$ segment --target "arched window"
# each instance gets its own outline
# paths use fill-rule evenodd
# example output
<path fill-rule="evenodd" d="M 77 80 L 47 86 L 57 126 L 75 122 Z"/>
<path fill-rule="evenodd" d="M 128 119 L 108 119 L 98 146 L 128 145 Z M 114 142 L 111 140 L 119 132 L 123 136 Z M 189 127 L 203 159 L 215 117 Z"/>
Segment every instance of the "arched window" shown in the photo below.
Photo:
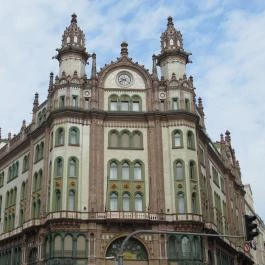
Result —
<path fill-rule="evenodd" d="M 172 109 L 174 110 L 178 110 L 179 108 L 178 98 L 173 98 L 172 101 Z"/>
<path fill-rule="evenodd" d="M 133 171 L 134 180 L 142 180 L 142 167 L 140 163 L 138 162 L 137 161 L 134 165 L 134 173 Z"/>
<path fill-rule="evenodd" d="M 23 172 L 24 172 L 28 170 L 28 157 L 26 154 L 23 159 L 23 170 L 22 168 Z"/>
<path fill-rule="evenodd" d="M 69 159 L 69 171 L 68 176 L 71 177 L 77 177 L 78 175 L 77 171 L 78 165 L 77 159 L 73 157 Z"/>
<path fill-rule="evenodd" d="M 142 133 L 139 131 L 134 131 L 132 134 L 132 147 L 135 148 L 142 148 Z"/>
<path fill-rule="evenodd" d="M 143 211 L 143 198 L 142 194 L 138 193 L 136 193 L 135 196 L 135 211 Z"/>
<path fill-rule="evenodd" d="M 72 257 L 73 255 L 72 251 L 73 249 L 73 240 L 71 235 L 67 235 L 64 239 L 64 257 Z"/>
<path fill-rule="evenodd" d="M 40 145 L 40 150 L 39 159 L 43 159 L 44 151 L 44 142 L 41 142 Z"/>
<path fill-rule="evenodd" d="M 68 201 L 68 210 L 72 211 L 75 210 L 75 192 L 74 190 L 70 190 L 69 192 Z"/>
<path fill-rule="evenodd" d="M 39 191 L 41 189 L 42 179 L 43 174 L 42 170 L 40 170 L 38 175 L 37 188 Z"/>
<path fill-rule="evenodd" d="M 86 257 L 86 238 L 84 236 L 80 235 L 79 235 L 76 242 L 77 252 L 77 257 L 79 258 Z"/>
<path fill-rule="evenodd" d="M 194 191 L 192 194 L 191 203 L 191 207 L 192 213 L 197 213 L 197 203 L 196 194 Z"/>
<path fill-rule="evenodd" d="M 186 236 L 184 236 L 181 241 L 181 248 L 183 257 L 190 257 L 192 254 L 191 244 L 190 239 Z"/>
<path fill-rule="evenodd" d="M 176 165 L 176 169 L 175 174 L 176 174 L 175 176 L 176 180 L 180 180 L 184 179 L 184 164 L 183 162 L 178 160 L 175 165 Z"/>
<path fill-rule="evenodd" d="M 37 162 L 40 158 L 40 147 L 38 144 L 35 149 L 35 162 Z"/>
<path fill-rule="evenodd" d="M 55 236 L 54 241 L 54 256 L 57 257 L 62 257 L 62 239 L 60 235 L 56 235 L 58 236 Z"/>
<path fill-rule="evenodd" d="M 141 111 L 141 98 L 139 96 L 135 95 L 133 96 L 132 97 L 132 111 Z"/>
<path fill-rule="evenodd" d="M 56 159 L 55 164 L 55 174 L 56 172 L 55 176 L 58 177 L 62 177 L 63 175 L 63 159 L 59 157 L 59 158 Z"/>
<path fill-rule="evenodd" d="M 117 193 L 113 192 L 110 194 L 110 211 L 117 211 L 118 209 L 118 197 Z"/>
<path fill-rule="evenodd" d="M 55 141 L 56 140 L 55 144 L 58 145 L 64 145 L 64 137 L 65 139 L 64 129 L 62 128 L 58 128 L 56 131 L 56 137 Z"/>
<path fill-rule="evenodd" d="M 61 210 L 61 191 L 59 190 L 55 190 L 55 202 L 54 207 L 55 205 L 55 211 L 57 211 Z"/>
<path fill-rule="evenodd" d="M 69 134 L 69 144 L 72 145 L 79 145 L 79 129 L 76 127 L 72 127 L 71 129 L 70 127 Z"/>
<path fill-rule="evenodd" d="M 126 148 L 130 147 L 130 133 L 127 131 L 123 131 L 121 134 L 121 146 L 122 148 Z"/>
<path fill-rule="evenodd" d="M 183 146 L 183 142 L 182 131 L 180 130 L 177 130 L 173 131 L 172 139 L 173 141 L 173 147 L 178 148 Z"/>
<path fill-rule="evenodd" d="M 118 96 L 116 95 L 111 95 L 109 98 L 109 109 L 112 111 L 118 111 Z"/>
<path fill-rule="evenodd" d="M 190 111 L 190 103 L 189 99 L 185 99 L 185 109 L 186 111 Z"/>
<path fill-rule="evenodd" d="M 111 162 L 110 165 L 110 179 L 117 179 L 118 177 L 118 167 L 116 162 Z"/>
<path fill-rule="evenodd" d="M 188 131 L 187 136 L 187 148 L 191 149 L 195 149 L 195 146 L 194 135 L 192 131 Z"/>
<path fill-rule="evenodd" d="M 119 147 L 119 133 L 115 130 L 113 130 L 109 132 L 109 147 L 115 148 Z"/>
<path fill-rule="evenodd" d="M 129 171 L 129 164 L 126 162 L 125 161 L 122 165 L 122 179 L 127 180 L 129 180 L 129 174 L 130 176 Z"/>
<path fill-rule="evenodd" d="M 129 193 L 124 193 L 123 196 L 123 211 L 129 211 L 130 209 L 130 197 Z"/>
<path fill-rule="evenodd" d="M 37 188 L 38 174 L 36 173 L 34 174 L 33 185 L 33 191 L 34 193 L 37 189 Z"/>
<path fill-rule="evenodd" d="M 185 201 L 184 194 L 183 192 L 179 192 L 177 197 L 178 199 L 178 213 L 181 214 L 185 213 Z"/>
<path fill-rule="evenodd" d="M 189 169 L 190 179 L 196 179 L 196 165 L 194 161 L 190 161 L 189 165 Z"/>
<path fill-rule="evenodd" d="M 125 95 L 123 95 L 122 97 L 121 95 L 120 106 L 120 110 L 123 111 L 129 111 L 129 104 L 130 100 L 129 96 Z"/>

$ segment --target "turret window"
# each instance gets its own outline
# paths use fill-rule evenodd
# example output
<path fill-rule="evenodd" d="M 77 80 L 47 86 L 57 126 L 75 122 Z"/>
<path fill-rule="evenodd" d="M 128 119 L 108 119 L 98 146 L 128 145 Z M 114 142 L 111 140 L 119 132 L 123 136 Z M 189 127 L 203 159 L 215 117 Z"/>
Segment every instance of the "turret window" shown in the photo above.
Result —
<path fill-rule="evenodd" d="M 196 178 L 196 165 L 194 161 L 190 161 L 189 165 L 189 169 L 190 179 L 195 180 Z"/>
<path fill-rule="evenodd" d="M 59 108 L 64 108 L 65 106 L 65 96 L 60 96 L 59 101 Z"/>
<path fill-rule="evenodd" d="M 194 135 L 192 131 L 188 131 L 187 134 L 187 147 L 188 149 L 192 149 L 195 150 L 195 142 Z"/>
<path fill-rule="evenodd" d="M 55 145 L 60 146 L 60 145 L 64 145 L 64 139 L 65 135 L 64 130 L 63 128 L 58 128 L 56 131 L 56 140 Z"/>
<path fill-rule="evenodd" d="M 190 111 L 190 103 L 189 99 L 185 99 L 185 109 L 186 111 Z"/>
<path fill-rule="evenodd" d="M 180 214 L 184 214 L 185 212 L 185 201 L 184 194 L 183 192 L 179 192 L 177 196 L 178 202 L 178 213 Z"/>
<path fill-rule="evenodd" d="M 70 157 L 69 164 L 69 174 L 68 172 L 69 177 L 77 177 L 78 173 L 77 174 L 78 168 L 78 162 L 76 158 L 72 157 L 71 159 Z"/>
<path fill-rule="evenodd" d="M 71 129 L 70 127 L 69 134 L 69 144 L 72 145 L 79 145 L 79 134 L 80 136 L 79 129 L 76 127 L 72 127 Z"/>
<path fill-rule="evenodd" d="M 172 133 L 172 147 L 175 148 L 182 148 L 183 146 L 183 138 L 182 131 L 180 130 L 174 130 Z"/>
<path fill-rule="evenodd" d="M 138 193 L 136 193 L 135 198 L 135 211 L 143 211 L 143 198 L 142 194 Z"/>
<path fill-rule="evenodd" d="M 123 194 L 123 211 L 129 211 L 130 209 L 130 197 L 129 192 L 128 194 L 127 192 Z"/>
<path fill-rule="evenodd" d="M 78 106 L 78 96 L 77 95 L 73 95 L 72 98 L 72 106 L 75 108 L 79 107 Z"/>
<path fill-rule="evenodd" d="M 74 190 L 70 190 L 69 192 L 68 199 L 68 210 L 72 211 L 75 210 L 75 192 Z"/>
<path fill-rule="evenodd" d="M 184 178 L 184 162 L 183 162 L 179 160 L 177 162 L 176 160 L 175 169 L 175 179 L 178 180 L 183 180 Z"/>
<path fill-rule="evenodd" d="M 172 101 L 172 109 L 174 110 L 178 110 L 179 109 L 179 105 L 178 98 L 173 98 Z"/>

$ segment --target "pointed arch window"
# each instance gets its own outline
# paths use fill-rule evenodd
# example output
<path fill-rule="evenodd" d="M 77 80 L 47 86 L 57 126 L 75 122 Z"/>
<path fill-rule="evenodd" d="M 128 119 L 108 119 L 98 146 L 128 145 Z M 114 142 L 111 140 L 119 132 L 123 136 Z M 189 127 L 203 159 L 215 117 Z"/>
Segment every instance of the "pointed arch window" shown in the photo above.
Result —
<path fill-rule="evenodd" d="M 177 196 L 178 198 L 178 213 L 180 214 L 184 214 L 185 212 L 185 201 L 184 194 L 183 192 L 179 192 Z"/>
<path fill-rule="evenodd" d="M 131 147 L 136 148 L 140 148 L 138 149 L 142 148 L 143 144 L 142 143 L 142 133 L 139 131 L 134 131 L 132 134 L 132 144 L 133 146 Z"/>
<path fill-rule="evenodd" d="M 56 131 L 56 143 L 54 144 L 59 145 L 64 145 L 64 140 L 65 136 L 64 129 L 62 128 L 58 128 Z"/>
<path fill-rule="evenodd" d="M 135 198 L 135 211 L 143 211 L 143 198 L 142 194 L 138 193 L 136 193 Z"/>
<path fill-rule="evenodd" d="M 124 162 L 122 165 L 122 179 L 127 180 L 129 180 L 129 166 L 128 162 Z"/>
<path fill-rule="evenodd" d="M 117 179 L 118 177 L 118 167 L 116 162 L 111 162 L 110 165 L 110 179 Z"/>
<path fill-rule="evenodd" d="M 190 239 L 186 236 L 184 236 L 181 241 L 181 248 L 183 257 L 190 257 L 192 254 L 191 243 Z"/>
<path fill-rule="evenodd" d="M 197 203 L 196 194 L 194 191 L 192 194 L 191 203 L 191 207 L 192 213 L 197 213 Z"/>
<path fill-rule="evenodd" d="M 194 179 L 192 180 L 196 179 L 196 165 L 194 161 L 190 161 L 189 165 L 189 169 L 190 179 Z"/>
<path fill-rule="evenodd" d="M 192 131 L 188 131 L 187 136 L 187 148 L 191 149 L 195 149 L 195 144 L 194 135 Z"/>
<path fill-rule="evenodd" d="M 182 138 L 182 132 L 180 130 L 176 130 L 175 132 L 174 130 L 173 137 L 173 146 L 176 147 L 182 147 L 183 143 Z"/>
<path fill-rule="evenodd" d="M 134 165 L 134 173 L 133 171 L 134 175 L 134 180 L 142 180 L 142 165 L 138 162 L 137 161 Z"/>
<path fill-rule="evenodd" d="M 118 209 L 118 197 L 117 193 L 113 192 L 110 194 L 110 211 L 117 211 Z"/>
<path fill-rule="evenodd" d="M 57 211 L 61 210 L 61 191 L 59 190 L 55 190 L 55 211 Z"/>
<path fill-rule="evenodd" d="M 122 148 L 126 148 L 130 147 L 130 133 L 127 131 L 123 131 L 121 135 L 121 146 Z"/>
<path fill-rule="evenodd" d="M 68 210 L 73 211 L 75 210 L 75 192 L 74 190 L 70 190 L 69 192 L 68 199 Z"/>
<path fill-rule="evenodd" d="M 178 98 L 173 98 L 172 101 L 172 109 L 174 110 L 178 110 L 179 109 L 179 105 Z"/>
<path fill-rule="evenodd" d="M 118 111 L 118 96 L 116 95 L 111 95 L 109 99 L 109 107 L 111 111 Z"/>
<path fill-rule="evenodd" d="M 113 130 L 109 132 L 109 147 L 115 148 L 119 147 L 119 133 L 115 130 Z"/>
<path fill-rule="evenodd" d="M 76 127 L 72 127 L 71 129 L 70 127 L 69 134 L 69 144 L 72 145 L 79 145 L 79 135 L 80 137 L 79 129 Z"/>
<path fill-rule="evenodd" d="M 58 157 L 60 158 L 57 158 L 55 165 L 56 165 L 55 170 L 56 176 L 58 177 L 62 177 L 63 175 L 63 162 L 62 158 Z"/>
<path fill-rule="evenodd" d="M 185 99 L 185 109 L 186 111 L 190 111 L 190 100 L 189 99 Z"/>
<path fill-rule="evenodd" d="M 130 197 L 129 193 L 124 193 L 123 196 L 123 211 L 129 211 L 130 209 Z"/>
<path fill-rule="evenodd" d="M 78 172 L 77 168 L 78 170 L 78 163 L 76 158 L 73 157 L 69 159 L 69 177 L 77 177 L 78 175 L 77 170 Z"/>
<path fill-rule="evenodd" d="M 184 164 L 183 162 L 178 160 L 177 162 L 176 160 L 176 172 L 175 170 L 176 174 L 176 180 L 180 180 L 184 179 Z"/>

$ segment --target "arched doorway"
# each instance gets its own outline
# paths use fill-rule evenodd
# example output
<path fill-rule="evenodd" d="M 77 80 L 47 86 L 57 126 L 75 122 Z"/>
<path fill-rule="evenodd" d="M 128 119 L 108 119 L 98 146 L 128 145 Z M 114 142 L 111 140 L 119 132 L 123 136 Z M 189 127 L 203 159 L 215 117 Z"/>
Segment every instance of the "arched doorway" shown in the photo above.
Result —
<path fill-rule="evenodd" d="M 123 256 L 124 258 L 124 263 L 127 265 L 132 264 L 143 265 L 147 265 L 148 263 L 148 254 L 146 249 L 144 245 L 138 240 L 134 238 L 131 238 L 126 244 L 124 248 Z M 125 238 L 126 237 L 123 237 L 116 239 L 111 243 L 107 249 L 106 254 L 106 258 L 113 257 L 117 257 L 118 254 L 122 243 Z M 107 264 L 113 264 L 113 262 L 108 261 Z"/>

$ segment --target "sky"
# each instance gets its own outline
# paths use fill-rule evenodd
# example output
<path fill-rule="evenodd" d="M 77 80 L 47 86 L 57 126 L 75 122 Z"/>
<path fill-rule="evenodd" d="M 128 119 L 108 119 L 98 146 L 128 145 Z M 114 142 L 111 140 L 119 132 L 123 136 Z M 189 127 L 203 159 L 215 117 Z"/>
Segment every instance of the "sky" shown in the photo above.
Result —
<path fill-rule="evenodd" d="M 191 52 L 192 63 L 187 66 L 187 75 L 193 75 L 197 97 L 202 97 L 204 106 L 207 133 L 213 141 L 220 140 L 220 134 L 227 130 L 231 131 L 232 145 L 240 162 L 243 184 L 251 184 L 256 212 L 265 220 L 265 195 L 263 186 L 265 174 L 262 166 L 265 158 L 265 89 L 264 85 L 265 67 L 265 0 L 259 0 L 138 0 L 62 0 L 58 1 L 44 0 L 16 0 L 8 1 L 0 0 L 0 76 L 1 80 L 0 91 L 0 126 L 2 130 L 2 138 L 7 138 L 8 133 L 17 134 L 20 130 L 23 119 L 28 125 L 31 121 L 33 96 L 38 91 L 41 103 L 46 99 L 50 72 L 58 73 L 58 62 L 52 58 L 56 53 L 55 49 L 60 47 L 63 32 L 70 23 L 71 15 L 74 11 L 77 15 L 78 24 L 86 36 L 86 48 L 89 53 L 96 52 L 98 72 L 105 63 L 109 63 L 120 55 L 120 45 L 122 41 L 128 42 L 129 56 L 151 70 L 152 55 L 160 53 L 160 35 L 166 29 L 167 17 L 172 15 L 176 29 L 182 32 L 185 50 Z M 88 77 L 90 74 L 90 64 L 87 68 Z"/>

